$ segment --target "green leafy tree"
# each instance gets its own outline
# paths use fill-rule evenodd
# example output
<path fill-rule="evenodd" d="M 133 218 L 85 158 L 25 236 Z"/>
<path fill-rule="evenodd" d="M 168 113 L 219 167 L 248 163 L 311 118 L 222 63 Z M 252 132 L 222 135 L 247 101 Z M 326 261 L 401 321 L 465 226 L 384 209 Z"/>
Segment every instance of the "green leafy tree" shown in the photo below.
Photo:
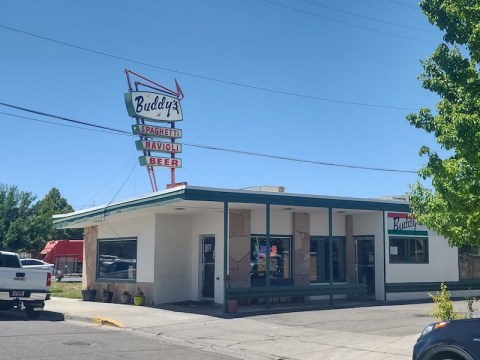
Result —
<path fill-rule="evenodd" d="M 410 195 L 411 208 L 419 222 L 446 237 L 451 245 L 480 245 L 480 65 L 480 0 L 423 0 L 420 4 L 422 10 L 430 22 L 444 32 L 444 41 L 427 60 L 422 62 L 423 72 L 420 77 L 423 87 L 439 95 L 440 99 L 436 106 L 436 112 L 424 107 L 417 114 L 411 114 L 406 117 L 412 125 L 434 135 L 438 143 L 448 154 L 443 158 L 436 152 L 425 146 L 421 148 L 420 155 L 428 157 L 428 162 L 418 173 L 423 180 L 431 180 L 433 190 L 423 185 L 420 178 L 411 188 Z"/>
<path fill-rule="evenodd" d="M 11 186 L 0 184 L 0 245 L 2 249 L 16 251 L 27 249 L 27 245 L 30 241 L 30 235 L 29 231 L 31 211 L 31 207 L 36 198 L 29 192 L 20 191 L 16 186 Z"/>
<path fill-rule="evenodd" d="M 53 227 L 52 216 L 55 214 L 61 214 L 75 211 L 68 203 L 66 199 L 62 197 L 58 189 L 52 188 L 45 196 L 32 207 L 32 212 L 31 227 L 32 235 L 30 243 L 30 249 L 41 250 L 48 240 L 70 239 L 83 239 L 83 229 L 56 229 Z"/>

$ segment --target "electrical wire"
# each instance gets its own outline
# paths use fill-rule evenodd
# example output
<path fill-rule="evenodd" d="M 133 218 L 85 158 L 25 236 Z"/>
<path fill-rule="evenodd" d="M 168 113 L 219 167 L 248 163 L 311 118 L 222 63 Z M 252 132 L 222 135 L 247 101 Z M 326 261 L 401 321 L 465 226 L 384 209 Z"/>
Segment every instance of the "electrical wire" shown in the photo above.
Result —
<path fill-rule="evenodd" d="M 1 105 L 19 110 L 37 114 L 39 115 L 46 116 L 79 124 L 91 126 L 92 124 L 87 123 L 80 121 L 71 119 L 56 115 L 54 115 L 38 111 L 39 110 L 34 110 L 14 105 L 8 104 L 1 102 L 0 101 L 0 105 Z M 129 134 L 130 133 L 124 131 L 107 127 L 99 125 L 95 125 L 96 128 L 98 128 L 110 131 L 117 132 L 125 133 Z"/>
<path fill-rule="evenodd" d="M 38 122 L 44 123 L 61 126 L 78 129 L 90 131 L 100 132 L 103 133 L 119 135 L 126 135 L 131 136 L 133 135 L 129 133 L 121 134 L 117 131 L 113 132 L 114 131 L 109 131 L 85 127 L 71 125 L 58 123 L 56 122 L 37 119 L 33 118 L 5 112 L 0 112 L 0 114 L 30 120 Z"/>
<path fill-rule="evenodd" d="M 148 67 L 191 77 L 239 87 L 271 93 L 306 99 L 347 105 L 398 110 L 418 111 L 418 109 L 408 107 L 394 106 L 370 103 L 357 102 L 316 96 L 279 90 L 231 81 L 205 76 L 156 65 L 124 57 L 111 54 L 58 40 L 14 28 L 0 24 L 0 28 L 12 31 L 40 39 L 84 51 L 107 57 Z"/>
<path fill-rule="evenodd" d="M 386 172 L 407 173 L 417 174 L 417 171 L 411 170 L 394 169 L 374 167 L 361 166 L 345 164 L 326 162 L 294 158 L 254 152 L 217 147 L 206 145 L 187 143 L 178 143 L 187 146 L 206 149 L 210 150 L 227 152 L 240 154 L 244 155 L 262 157 L 274 159 L 319 165 L 355 169 L 362 170 Z M 72 120 L 62 116 L 59 116 L 20 107 L 0 102 L 0 105 L 2 105 L 24 110 L 22 111 L 32 112 L 38 114 L 43 114 L 43 116 L 49 116 L 66 121 L 72 121 L 76 123 L 81 123 L 86 126 L 95 127 L 93 128 L 99 127 L 103 129 L 106 127 L 91 123 L 83 122 L 85 121 L 80 122 L 76 120 Z M 122 130 L 108 128 L 117 133 L 121 135 L 127 134 L 131 136 L 135 136 Z"/>
<path fill-rule="evenodd" d="M 377 22 L 405 29 L 410 30 L 433 34 L 439 34 L 433 31 L 405 25 L 391 22 L 366 16 L 356 13 L 344 10 L 327 5 L 318 3 L 314 1 L 310 0 L 302 0 L 305 2 L 316 6 L 325 8 L 342 13 L 353 16 L 361 18 L 368 20 Z"/>
<path fill-rule="evenodd" d="M 304 10 L 290 6 L 282 4 L 269 0 L 259 0 L 272 5 L 273 5 L 291 10 L 297 12 L 313 16 L 326 20 L 346 25 L 354 27 L 373 32 L 375 32 L 390 36 L 421 42 L 426 43 L 437 45 L 437 43 L 430 41 L 413 37 L 407 36 L 380 30 L 361 25 L 354 24 L 349 22 L 332 18 L 315 13 Z"/>
<path fill-rule="evenodd" d="M 409 8 L 415 10 L 419 10 L 419 7 L 415 7 L 401 2 L 399 1 L 391 0 L 387 0 L 395 4 Z"/>

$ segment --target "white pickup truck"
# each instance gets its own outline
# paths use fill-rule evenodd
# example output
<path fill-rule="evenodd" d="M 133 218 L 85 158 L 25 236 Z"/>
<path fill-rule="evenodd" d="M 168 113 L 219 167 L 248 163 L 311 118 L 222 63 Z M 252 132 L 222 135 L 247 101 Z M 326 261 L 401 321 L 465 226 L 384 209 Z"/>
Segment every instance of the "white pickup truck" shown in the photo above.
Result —
<path fill-rule="evenodd" d="M 19 256 L 15 253 L 10 252 L 0 251 L 0 310 L 8 310 L 15 307 L 20 308 L 24 308 L 28 318 L 37 318 L 45 305 L 45 301 L 50 299 L 50 288 L 52 279 L 52 275 L 50 271 L 44 269 L 26 268 L 22 267 Z"/>

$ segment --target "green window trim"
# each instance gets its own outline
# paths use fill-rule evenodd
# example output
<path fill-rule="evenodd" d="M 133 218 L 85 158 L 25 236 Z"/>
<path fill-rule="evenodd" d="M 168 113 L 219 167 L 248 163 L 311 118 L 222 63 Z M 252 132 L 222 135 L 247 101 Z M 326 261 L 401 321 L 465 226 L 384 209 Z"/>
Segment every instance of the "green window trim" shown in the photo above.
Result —
<path fill-rule="evenodd" d="M 389 236 L 389 264 L 429 264 L 429 244 L 428 237 L 395 236 Z"/>

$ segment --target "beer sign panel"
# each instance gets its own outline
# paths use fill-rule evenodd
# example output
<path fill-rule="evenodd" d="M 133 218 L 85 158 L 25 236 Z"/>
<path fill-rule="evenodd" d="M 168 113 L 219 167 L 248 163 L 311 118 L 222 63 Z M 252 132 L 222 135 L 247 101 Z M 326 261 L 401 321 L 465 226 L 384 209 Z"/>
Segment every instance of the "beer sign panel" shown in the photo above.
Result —
<path fill-rule="evenodd" d="M 174 122 L 183 120 L 183 116 L 179 100 L 177 98 L 158 93 L 139 91 L 134 91 L 125 93 L 125 103 L 129 116 L 134 117 L 138 117 L 153 121 L 166 122 Z"/>
<path fill-rule="evenodd" d="M 145 166 L 155 166 L 173 168 L 180 168 L 182 167 L 182 163 L 181 159 L 173 158 L 154 157 L 152 156 L 140 156 L 139 159 L 140 165 Z"/>
<path fill-rule="evenodd" d="M 168 142 L 164 142 L 144 140 L 136 140 L 136 146 L 137 150 L 148 151 L 152 151 L 170 153 L 178 153 L 182 152 L 182 148 L 181 144 L 174 143 Z"/>

